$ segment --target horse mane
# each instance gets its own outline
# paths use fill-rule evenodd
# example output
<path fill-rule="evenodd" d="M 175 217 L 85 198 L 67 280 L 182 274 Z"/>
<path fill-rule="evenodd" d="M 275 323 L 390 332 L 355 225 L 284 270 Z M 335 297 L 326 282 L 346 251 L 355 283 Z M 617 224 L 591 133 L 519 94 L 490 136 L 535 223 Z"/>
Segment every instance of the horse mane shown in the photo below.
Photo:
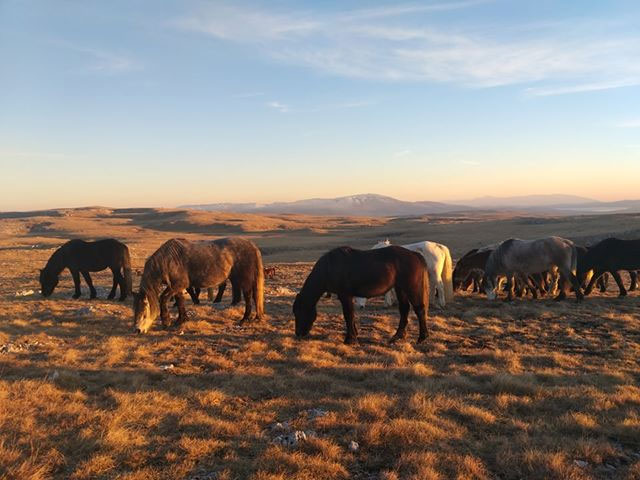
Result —
<path fill-rule="evenodd" d="M 190 242 L 185 239 L 170 239 L 160 246 L 147 260 L 145 264 L 141 281 L 141 290 L 146 290 L 150 288 L 157 290 L 156 285 L 162 281 L 165 272 L 169 263 L 176 262 L 183 262 L 186 250 Z"/>
<path fill-rule="evenodd" d="M 300 290 L 299 294 L 302 301 L 306 304 L 309 299 L 311 304 L 315 305 L 320 297 L 326 291 L 326 283 L 328 276 L 328 270 L 330 262 L 330 257 L 336 254 L 350 253 L 353 249 L 350 247 L 339 247 L 322 255 L 314 265 L 311 271 L 307 277 Z"/>
<path fill-rule="evenodd" d="M 65 267 L 64 258 L 64 250 L 69 242 L 66 243 L 57 248 L 48 260 L 43 270 L 48 273 L 51 273 L 55 275 L 59 275 Z"/>

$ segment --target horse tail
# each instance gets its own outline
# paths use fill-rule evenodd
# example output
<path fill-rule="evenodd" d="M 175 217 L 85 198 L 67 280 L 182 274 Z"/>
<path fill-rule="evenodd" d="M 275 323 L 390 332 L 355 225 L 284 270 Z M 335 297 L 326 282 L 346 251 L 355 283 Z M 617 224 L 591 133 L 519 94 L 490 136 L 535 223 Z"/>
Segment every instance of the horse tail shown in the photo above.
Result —
<path fill-rule="evenodd" d="M 264 270 L 261 253 L 259 249 L 255 246 L 256 264 L 257 271 L 256 273 L 256 277 L 253 289 L 254 289 L 253 294 L 256 307 L 256 318 L 260 319 L 264 314 Z"/>
<path fill-rule="evenodd" d="M 125 246 L 124 251 L 123 266 L 124 288 L 124 294 L 122 291 L 121 294 L 123 296 L 132 294 L 132 272 L 130 255 L 128 247 Z"/>
<path fill-rule="evenodd" d="M 446 247 L 444 247 L 445 255 L 445 260 L 443 269 L 441 277 L 444 285 L 444 295 L 446 304 L 452 301 L 454 297 L 453 286 L 452 261 L 449 249 Z"/>
<path fill-rule="evenodd" d="M 422 281 L 422 299 L 425 311 L 425 316 L 427 318 L 430 304 L 430 289 L 429 276 L 426 264 L 426 262 L 423 257 L 423 263 L 424 267 Z"/>

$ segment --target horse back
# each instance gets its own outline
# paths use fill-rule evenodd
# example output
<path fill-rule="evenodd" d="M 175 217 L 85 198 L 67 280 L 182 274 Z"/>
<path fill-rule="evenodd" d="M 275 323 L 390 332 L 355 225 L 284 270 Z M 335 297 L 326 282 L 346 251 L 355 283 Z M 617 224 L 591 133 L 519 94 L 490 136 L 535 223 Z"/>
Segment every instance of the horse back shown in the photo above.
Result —
<path fill-rule="evenodd" d="M 128 263 L 128 249 L 126 245 L 114 239 L 106 239 L 90 242 L 78 239 L 75 239 L 68 242 L 62 247 L 67 264 L 70 268 L 82 271 L 89 271 L 94 272 L 103 270 L 110 267 L 117 269 L 121 268 Z"/>

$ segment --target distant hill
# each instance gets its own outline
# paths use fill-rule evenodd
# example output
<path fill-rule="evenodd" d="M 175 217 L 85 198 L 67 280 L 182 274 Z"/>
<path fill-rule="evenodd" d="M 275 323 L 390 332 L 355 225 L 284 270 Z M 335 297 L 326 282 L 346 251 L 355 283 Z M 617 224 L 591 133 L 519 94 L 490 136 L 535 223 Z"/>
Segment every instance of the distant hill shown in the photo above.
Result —
<path fill-rule="evenodd" d="M 295 214 L 357 216 L 406 216 L 430 214 L 445 214 L 464 211 L 485 210 L 502 212 L 507 211 L 569 215 L 603 213 L 631 213 L 640 212 L 640 200 L 627 200 L 612 202 L 603 202 L 585 197 L 569 195 L 534 195 L 505 197 L 487 196 L 458 202 L 446 203 L 426 201 L 409 202 L 377 194 L 361 194 L 335 198 L 320 198 L 308 199 L 291 202 L 277 202 L 265 204 L 253 203 L 221 203 L 194 205 L 184 205 L 179 208 L 186 208 L 211 211 L 264 214 L 281 214 L 286 213 Z"/>
<path fill-rule="evenodd" d="M 286 213 L 319 215 L 400 216 L 445 213 L 470 209 L 466 206 L 426 201 L 411 202 L 399 200 L 391 197 L 375 194 L 362 194 L 335 198 L 318 198 L 302 200 L 291 202 L 276 202 L 267 204 L 249 203 L 224 203 L 197 205 L 185 205 L 181 208 L 188 208 L 213 211 L 230 211 L 244 213 Z"/>
<path fill-rule="evenodd" d="M 540 195 L 510 196 L 510 197 L 485 196 L 453 203 L 458 203 L 476 208 L 492 209 L 542 207 L 565 206 L 587 204 L 602 203 L 592 199 L 573 195 L 553 194 L 542 194 Z"/>

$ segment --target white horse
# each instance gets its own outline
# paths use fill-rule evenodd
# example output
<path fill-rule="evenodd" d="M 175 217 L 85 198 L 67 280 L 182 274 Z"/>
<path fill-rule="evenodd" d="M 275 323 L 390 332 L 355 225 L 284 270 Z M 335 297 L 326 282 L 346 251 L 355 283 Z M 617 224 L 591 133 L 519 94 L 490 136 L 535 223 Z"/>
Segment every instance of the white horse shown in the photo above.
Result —
<path fill-rule="evenodd" d="M 430 286 L 430 302 L 432 305 L 437 298 L 439 307 L 444 308 L 447 303 L 453 301 L 452 265 L 452 261 L 449 249 L 444 245 L 438 243 L 425 241 L 401 246 L 405 248 L 420 253 L 424 258 L 426 262 Z M 391 306 L 394 302 L 394 292 L 391 290 L 385 294 L 385 306 Z M 354 297 L 355 303 L 359 308 L 364 308 L 366 304 L 366 298 Z M 383 248 L 391 245 L 390 241 L 387 239 L 376 244 L 371 249 Z"/>

